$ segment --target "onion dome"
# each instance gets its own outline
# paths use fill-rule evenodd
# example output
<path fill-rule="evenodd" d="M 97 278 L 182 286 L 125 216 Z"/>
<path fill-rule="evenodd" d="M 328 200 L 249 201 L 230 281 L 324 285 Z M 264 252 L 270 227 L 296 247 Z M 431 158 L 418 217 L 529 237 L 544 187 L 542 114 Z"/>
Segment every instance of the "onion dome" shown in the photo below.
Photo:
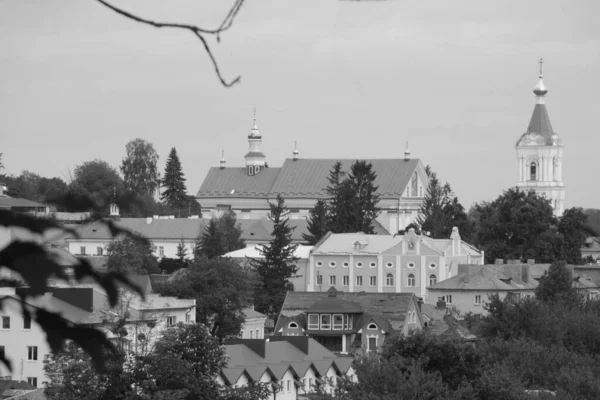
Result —
<path fill-rule="evenodd" d="M 540 59 L 539 64 L 540 62 L 540 68 L 539 79 L 538 83 L 533 91 L 536 96 L 544 96 L 548 91 L 547 87 L 544 85 L 543 80 L 542 67 L 543 63 L 543 59 Z"/>

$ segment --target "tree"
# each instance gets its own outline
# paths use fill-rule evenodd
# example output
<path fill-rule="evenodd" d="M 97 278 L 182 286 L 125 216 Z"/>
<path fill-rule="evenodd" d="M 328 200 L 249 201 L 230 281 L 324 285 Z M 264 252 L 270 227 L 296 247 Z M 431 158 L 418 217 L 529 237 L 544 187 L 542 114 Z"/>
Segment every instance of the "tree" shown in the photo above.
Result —
<path fill-rule="evenodd" d="M 269 244 L 259 246 L 259 252 L 265 258 L 257 259 L 250 259 L 250 266 L 259 275 L 260 285 L 255 294 L 255 306 L 258 311 L 264 313 L 274 320 L 279 313 L 287 292 L 294 288 L 288 280 L 297 272 L 295 252 L 298 245 L 292 245 L 292 233 L 294 228 L 290 227 L 286 216 L 287 212 L 284 200 L 279 193 L 274 203 L 269 202 L 270 208 L 269 218 L 273 223 L 272 239 Z"/>
<path fill-rule="evenodd" d="M 185 182 L 186 180 L 183 173 L 180 161 L 175 148 L 173 147 L 168 157 L 166 164 L 164 176 L 162 183 L 163 188 L 165 188 L 161 196 L 161 200 L 170 207 L 175 208 L 182 208 L 186 206 L 188 201 L 187 190 Z"/>
<path fill-rule="evenodd" d="M 573 285 L 573 277 L 571 271 L 566 267 L 566 263 L 562 262 L 554 262 L 539 280 L 539 283 L 535 292 L 536 298 L 543 302 L 550 303 L 563 302 L 567 302 L 575 304 L 581 301 L 581 297 L 577 292 Z"/>
<path fill-rule="evenodd" d="M 224 251 L 222 243 L 222 236 L 217 218 L 213 217 L 206 226 L 204 231 L 201 235 L 198 242 L 200 256 L 210 259 L 216 258 L 224 254 Z"/>
<path fill-rule="evenodd" d="M 308 232 L 302 234 L 303 240 L 307 241 L 309 245 L 314 245 L 328 232 L 327 221 L 327 209 L 325 200 L 319 199 L 315 204 L 315 206 L 309 211 L 309 215 L 307 227 Z"/>
<path fill-rule="evenodd" d="M 208 259 L 204 258 L 193 262 L 188 268 L 178 271 L 170 278 L 165 286 L 154 288 L 159 292 L 164 295 L 196 299 L 196 321 L 205 324 L 213 335 L 221 339 L 238 336 L 244 319 L 242 310 L 252 304 L 256 278 L 251 271 L 241 268 L 235 261 L 228 259 Z"/>
<path fill-rule="evenodd" d="M 149 241 L 138 236 L 128 235 L 111 241 L 107 247 L 107 254 L 106 267 L 109 272 L 148 274 L 159 272 L 157 260 L 153 253 L 154 247 Z"/>
<path fill-rule="evenodd" d="M 160 178 L 158 171 L 157 165 L 159 157 L 152 144 L 142 139 L 138 138 L 127 143 L 126 148 L 126 156 L 123 160 L 121 166 L 121 172 L 123 173 L 125 188 L 135 193 L 140 194 L 154 195 L 159 186 Z"/>
<path fill-rule="evenodd" d="M 230 210 L 222 214 L 218 219 L 219 230 L 221 234 L 223 255 L 236 250 L 245 248 L 245 241 L 241 238 L 242 232 L 241 225 L 237 221 L 236 214 Z"/>
<path fill-rule="evenodd" d="M 557 236 L 557 221 L 549 201 L 532 191 L 525 192 L 518 189 L 509 189 L 491 203 L 476 204 L 473 211 L 478 217 L 476 232 L 474 239 L 474 244 L 484 250 L 487 262 L 491 262 L 495 259 L 534 259 L 538 262 L 551 262 L 556 259 L 560 259 L 563 248 L 561 236 Z"/>
<path fill-rule="evenodd" d="M 590 227 L 587 224 L 588 217 L 581 208 L 571 208 L 564 211 L 563 215 L 559 218 L 558 231 L 562 236 L 564 241 L 564 259 L 567 263 L 572 264 L 579 265 L 583 263 L 581 256 L 581 249 L 584 245 L 587 237 L 596 235 L 596 232 Z"/>
<path fill-rule="evenodd" d="M 78 191 L 82 191 L 82 193 L 90 199 L 92 203 L 102 209 L 108 209 L 108 205 L 115 200 L 115 194 L 122 191 L 123 187 L 123 181 L 116 170 L 106 162 L 102 160 L 97 159 L 85 162 L 74 169 L 74 179 L 71 185 L 76 185 Z"/>
<path fill-rule="evenodd" d="M 182 237 L 179 243 L 178 243 L 176 255 L 178 259 L 180 264 L 180 268 L 186 267 L 187 263 L 187 253 L 188 251 L 183 238 Z"/>

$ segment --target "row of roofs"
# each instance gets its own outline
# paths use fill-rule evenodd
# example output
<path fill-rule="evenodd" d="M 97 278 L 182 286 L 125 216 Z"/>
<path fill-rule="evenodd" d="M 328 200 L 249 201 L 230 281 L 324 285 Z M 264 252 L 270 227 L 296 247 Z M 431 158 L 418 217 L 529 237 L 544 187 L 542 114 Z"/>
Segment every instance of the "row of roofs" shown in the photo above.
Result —
<path fill-rule="evenodd" d="M 196 196 L 198 199 L 216 197 L 241 197 L 274 198 L 279 194 L 286 198 L 309 198 L 318 199 L 327 197 L 325 189 L 329 184 L 327 178 L 334 164 L 339 161 L 342 165 L 342 171 L 349 171 L 352 163 L 357 160 L 317 159 L 286 159 L 282 167 L 276 168 L 264 168 L 258 175 L 248 176 L 245 167 L 222 168 L 214 167 L 210 169 Z M 375 182 L 381 198 L 397 198 L 402 195 L 419 163 L 419 159 L 371 159 L 366 161 L 371 163 L 377 176 Z"/>

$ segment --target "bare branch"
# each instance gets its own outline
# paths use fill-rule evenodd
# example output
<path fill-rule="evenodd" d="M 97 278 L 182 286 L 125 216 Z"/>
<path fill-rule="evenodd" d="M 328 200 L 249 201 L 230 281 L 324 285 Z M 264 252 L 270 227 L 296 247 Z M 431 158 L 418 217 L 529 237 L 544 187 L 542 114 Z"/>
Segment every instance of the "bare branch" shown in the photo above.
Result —
<path fill-rule="evenodd" d="M 218 43 L 220 40 L 220 33 L 224 32 L 232 26 L 233 22 L 245 0 L 235 0 L 235 2 L 218 28 L 214 29 L 207 29 L 201 28 L 195 25 L 174 23 L 159 22 L 143 18 L 117 7 L 104 0 L 96 0 L 101 4 L 115 12 L 127 18 L 140 23 L 152 26 L 156 28 L 171 28 L 188 30 L 194 33 L 202 43 L 215 69 L 215 71 L 221 83 L 226 87 L 230 87 L 240 82 L 241 76 L 237 76 L 236 78 L 229 82 L 224 79 L 221 73 L 216 60 L 210 48 L 206 39 L 203 35 L 215 35 Z"/>

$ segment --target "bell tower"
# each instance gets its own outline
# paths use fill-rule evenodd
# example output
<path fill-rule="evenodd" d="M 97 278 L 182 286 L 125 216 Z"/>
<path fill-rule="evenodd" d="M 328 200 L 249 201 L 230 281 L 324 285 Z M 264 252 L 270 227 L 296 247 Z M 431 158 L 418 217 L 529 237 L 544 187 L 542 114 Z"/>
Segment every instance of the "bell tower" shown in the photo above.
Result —
<path fill-rule="evenodd" d="M 515 146 L 519 171 L 516 186 L 522 190 L 533 190 L 549 199 L 554 210 L 555 216 L 562 216 L 564 208 L 565 189 L 562 178 L 563 144 L 557 133 L 553 131 L 545 104 L 545 96 L 548 90 L 544 84 L 542 70 L 544 60 L 540 59 L 539 80 L 533 92 L 536 97 L 536 102 L 530 122 L 526 132 L 522 134 Z"/>
<path fill-rule="evenodd" d="M 247 174 L 251 176 L 259 174 L 261 170 L 265 168 L 266 164 L 266 157 L 260 150 L 260 146 L 262 141 L 262 137 L 259 130 L 257 126 L 256 117 L 256 109 L 254 109 L 254 118 L 253 127 L 250 131 L 248 136 L 249 148 L 249 152 L 245 156 L 246 166 L 246 170 Z"/>

